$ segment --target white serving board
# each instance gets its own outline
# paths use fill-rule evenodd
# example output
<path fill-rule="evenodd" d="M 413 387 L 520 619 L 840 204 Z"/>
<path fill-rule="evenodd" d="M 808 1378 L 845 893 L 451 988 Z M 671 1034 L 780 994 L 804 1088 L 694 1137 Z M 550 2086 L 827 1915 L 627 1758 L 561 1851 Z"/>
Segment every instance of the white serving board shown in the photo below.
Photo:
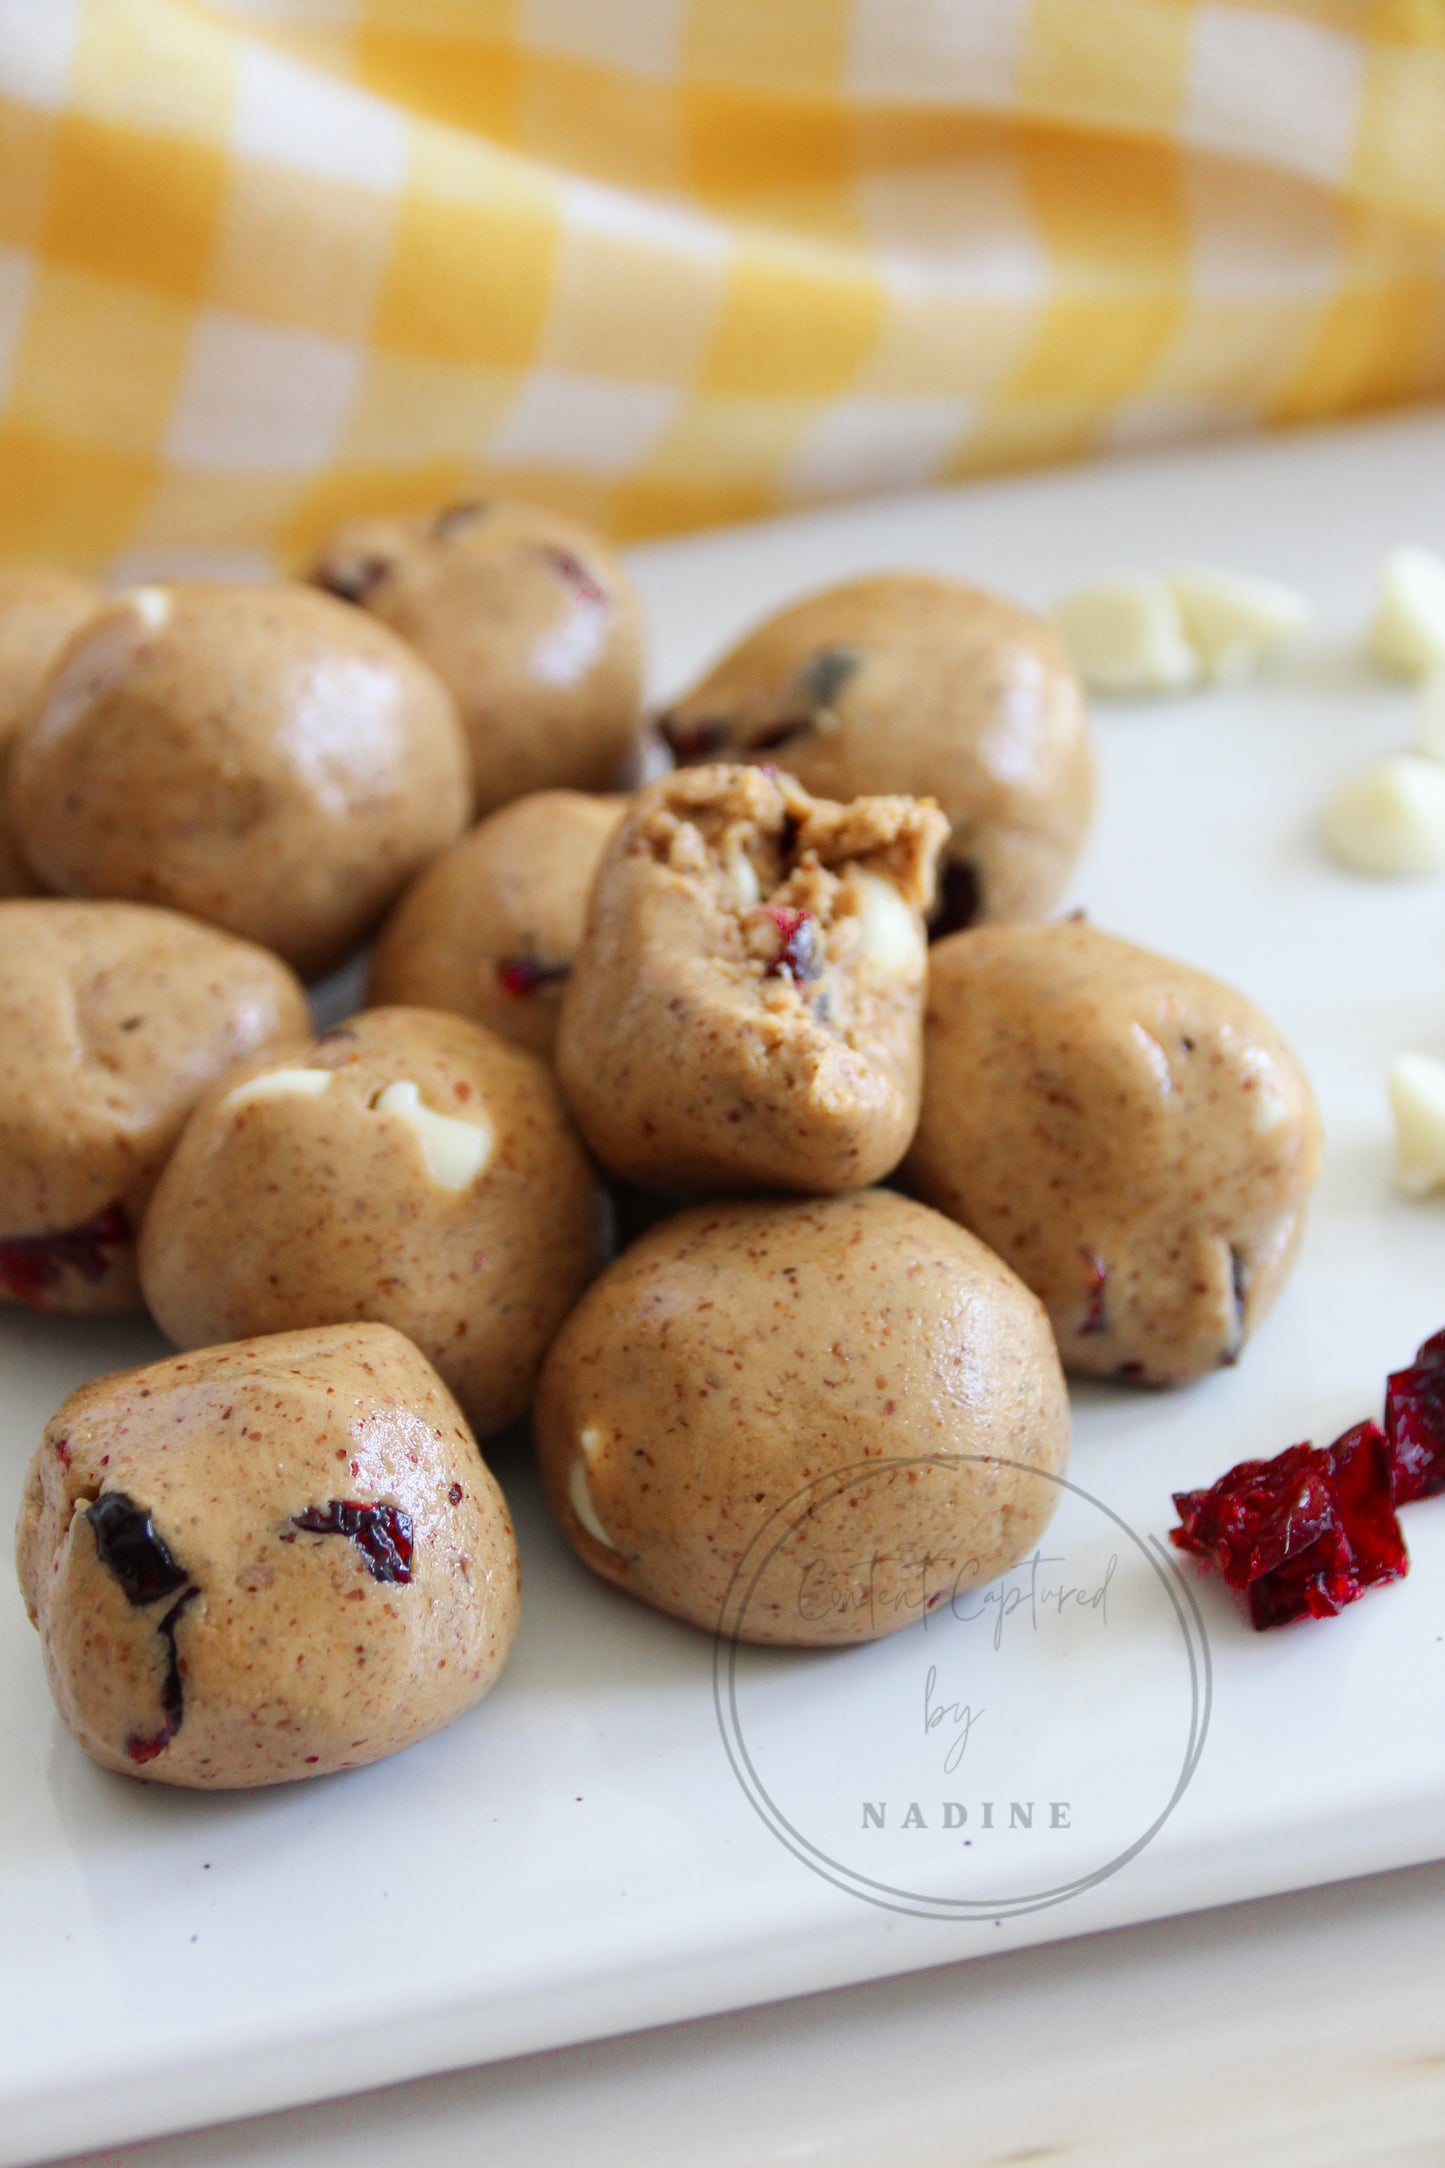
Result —
<path fill-rule="evenodd" d="M 1379 554 L 1401 538 L 1445 548 L 1445 417 L 1435 414 L 801 517 L 633 553 L 655 632 L 658 692 L 673 688 L 752 617 L 805 587 L 891 564 L 946 567 L 1043 605 L 1072 577 L 1119 564 L 1212 558 L 1299 583 L 1322 611 L 1318 651 L 1266 686 L 1100 712 L 1101 813 L 1073 894 L 1097 921 L 1234 980 L 1277 1018 L 1310 1067 L 1330 1135 L 1324 1175 L 1298 1276 L 1241 1365 L 1171 1397 L 1100 1388 L 1078 1393 L 1074 1478 L 1128 1528 L 1070 1497 L 1050 1539 L 1075 1587 L 1094 1587 L 1118 1556 L 1105 1607 L 1011 1617 L 995 1650 L 986 1620 L 944 1619 L 850 1654 L 747 1656 L 735 1681 L 746 1754 L 798 1843 L 784 1845 L 744 1794 L 718 1723 L 709 1639 L 637 1608 L 587 1575 L 552 1532 L 519 1449 L 497 1457 L 520 1526 L 526 1603 L 514 1660 L 492 1699 L 443 1736 L 377 1768 L 273 1793 L 207 1799 L 102 1775 L 54 1720 L 36 1644 L 8 1575 L 0 1589 L 0 1707 L 7 1780 L 0 1792 L 0 2162 L 37 2159 L 645 2025 L 1445 1854 L 1445 1499 L 1409 1509 L 1412 1575 L 1330 1623 L 1253 1636 L 1221 1592 L 1194 1579 L 1212 1673 L 1209 1725 L 1192 1781 L 1147 1849 L 1066 1901 L 1026 1910 L 1026 1896 L 1089 1874 L 1137 1839 L 1170 1789 L 1196 1711 L 1177 1622 L 1147 1545 L 1170 1525 L 1169 1491 L 1377 1411 L 1382 1376 L 1445 1320 L 1445 1204 L 1406 1205 L 1391 1193 L 1384 1069 L 1404 1046 L 1445 1055 L 1445 881 L 1373 885 L 1335 871 L 1313 842 L 1319 802 L 1354 765 L 1409 741 L 1410 696 L 1371 674 L 1357 648 Z M 146 1328 L 73 1326 L 12 1315 L 0 1320 L 0 1469 L 10 1512 L 40 1426 L 67 1389 L 94 1372 L 162 1352 Z M 975 1918 L 869 1903 L 799 1861 L 807 1847 L 885 1882 L 982 1907 Z M 935 1695 L 982 1709 L 963 1762 L 945 1778 L 921 1716 L 929 1666 Z M 1038 1800 L 1041 1826 L 986 1836 L 977 1823 L 984 1793 Z M 860 1799 L 887 1795 L 891 1817 L 873 1854 L 862 1851 Z M 937 1826 L 944 1794 L 972 1806 L 971 1840 Z M 920 1793 L 927 1828 L 904 1837 L 900 1813 Z M 1068 1828 L 1046 1827 L 1061 1792 Z"/>

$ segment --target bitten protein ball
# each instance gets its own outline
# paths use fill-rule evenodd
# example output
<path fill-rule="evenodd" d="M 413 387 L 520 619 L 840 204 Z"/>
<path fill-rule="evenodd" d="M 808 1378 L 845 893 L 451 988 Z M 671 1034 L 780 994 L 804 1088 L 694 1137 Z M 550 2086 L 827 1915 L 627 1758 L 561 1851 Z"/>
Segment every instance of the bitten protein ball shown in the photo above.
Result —
<path fill-rule="evenodd" d="M 449 1724 L 488 1692 L 505 1662 L 520 1612 L 517 1553 L 506 1506 L 455 1403 L 417 1349 L 387 1327 L 361 1323 L 245 1341 L 98 1379 L 71 1395 L 52 1420 L 30 1468 L 17 1529 L 17 1572 L 62 1722 L 102 1766 L 154 1782 L 208 1789 L 247 1787 L 327 1774 L 393 1754 Z"/>
<path fill-rule="evenodd" d="M 552 790 L 518 800 L 480 824 L 423 872 L 396 907 L 377 944 L 368 992 L 371 1003 L 426 1006 L 470 1016 L 517 1044 L 549 1057 L 555 1042 L 563 987 L 580 948 L 591 885 L 602 851 L 626 810 L 627 799 Z"/>
<path fill-rule="evenodd" d="M 1276 1030 L 1252 1003 L 1219 981 L 1077 922 L 1035 928 L 979 929 L 936 945 L 931 953 L 923 1110 L 903 1176 L 913 1191 L 988 1242 L 1046 1303 L 1066 1369 L 1175 1386 L 1236 1358 L 1279 1292 L 1294 1262 L 1321 1153 L 1320 1125 L 1308 1081 Z"/>
<path fill-rule="evenodd" d="M 569 1319 L 546 1362 L 533 1419 L 537 1450 L 550 1502 L 569 1540 L 592 1569 L 644 1601 L 704 1628 L 759 1642 L 821 1644 L 873 1640 L 994 1579 L 1028 1553 L 1051 1518 L 1068 1456 L 1070 1409 L 1043 1307 L 996 1256 L 941 1216 L 890 1192 L 872 1191 L 835 1199 L 708 1203 L 660 1224 L 611 1265 Z"/>
<path fill-rule="evenodd" d="M 270 947 L 308 978 L 336 966 L 360 943 L 405 882 L 462 831 L 471 810 L 466 755 L 449 695 L 423 662 L 386 628 L 305 587 L 190 585 L 138 588 L 92 619 L 69 643 L 14 746 L 10 797 L 17 838 L 36 876 L 52 891 L 168 904 Z"/>
<path fill-rule="evenodd" d="M 161 909 L 121 903 L 15 900 L 0 903 L 0 1299 L 69 1312 L 117 1312 L 140 1306 L 134 1237 L 154 1185 L 191 1111 L 208 1086 L 246 1058 L 282 1045 L 307 1043 L 312 1029 L 301 987 L 280 960 L 259 948 Z"/>
<path fill-rule="evenodd" d="M 470 745 L 479 814 L 486 814 L 528 793 L 559 788 L 606 792 L 629 784 L 640 749 L 643 657 L 640 615 L 634 592 L 618 558 L 589 530 L 552 512 L 525 503 L 496 501 L 452 505 L 433 516 L 355 520 L 334 533 L 311 572 L 315 583 L 381 619 L 415 646 L 451 690 Z"/>
<path fill-rule="evenodd" d="M 37 893 L 36 881 L 20 855 L 10 832 L 6 772 L 12 740 L 66 640 L 107 598 L 93 582 L 61 570 L 42 567 L 0 566 L 0 899 Z"/>
<path fill-rule="evenodd" d="M 784 608 L 743 639 L 661 718 L 661 731 L 680 761 L 779 761 L 811 792 L 839 800 L 873 792 L 935 797 L 950 825 L 932 923 L 935 936 L 974 922 L 1044 917 L 1058 899 L 1086 836 L 1093 808 L 1093 764 L 1081 685 L 1060 637 L 1046 621 L 998 597 L 943 576 L 892 572 L 829 589 Z"/>
<path fill-rule="evenodd" d="M 558 1075 L 587 1142 L 610 1172 L 645 1188 L 687 1191 L 759 1187 L 828 1192 L 866 1186 L 896 1165 L 913 1133 L 920 1091 L 921 1021 L 927 965 L 923 920 L 945 824 L 936 808 L 901 796 L 835 804 L 811 798 L 791 778 L 753 767 L 712 767 L 672 775 L 640 792 L 597 870 L 582 949 L 564 993 L 557 1049 Z"/>
<path fill-rule="evenodd" d="M 257 1063 L 201 1103 L 145 1218 L 140 1253 L 142 1285 L 153 1316 L 177 1346 L 192 1347 L 305 1326 L 371 1319 L 403 1330 L 431 1360 L 479 1433 L 493 1432 L 525 1412 L 546 1347 L 600 1262 L 605 1219 L 599 1189 L 545 1064 L 467 1020 L 419 1009 L 369 1010 L 283 1061 Z"/>

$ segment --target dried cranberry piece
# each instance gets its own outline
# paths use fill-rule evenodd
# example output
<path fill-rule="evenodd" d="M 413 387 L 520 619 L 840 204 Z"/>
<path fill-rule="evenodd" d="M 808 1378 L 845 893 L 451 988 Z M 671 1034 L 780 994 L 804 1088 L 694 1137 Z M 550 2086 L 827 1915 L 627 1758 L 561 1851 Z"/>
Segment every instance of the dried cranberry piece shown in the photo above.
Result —
<path fill-rule="evenodd" d="M 981 914 L 983 906 L 982 888 L 976 868 L 967 860 L 949 860 L 942 867 L 939 880 L 939 900 L 928 928 L 930 941 L 935 941 L 973 925 Z"/>
<path fill-rule="evenodd" d="M 1230 1586 L 1247 1592 L 1252 1623 L 1260 1630 L 1303 1616 L 1332 1616 L 1370 1587 L 1403 1576 L 1409 1562 L 1395 1513 L 1390 1449 L 1378 1425 L 1361 1423 L 1328 1448 L 1297 1444 L 1269 1461 L 1242 1462 L 1207 1489 L 1173 1496 L 1181 1525 L 1170 1532 L 1173 1543 L 1211 1562 Z"/>
<path fill-rule="evenodd" d="M 677 762 L 683 764 L 707 760 L 728 750 L 732 742 L 735 725 L 733 718 L 719 717 L 688 723 L 665 713 L 656 723 L 659 733 Z"/>
<path fill-rule="evenodd" d="M 560 549 L 549 549 L 547 555 L 553 567 L 564 581 L 585 601 L 595 606 L 606 606 L 610 600 L 607 592 L 597 579 L 572 552 Z"/>
<path fill-rule="evenodd" d="M 114 1262 L 113 1253 L 131 1243 L 131 1229 L 124 1208 L 114 1203 L 82 1225 L 48 1234 L 0 1239 L 0 1286 L 17 1301 L 42 1308 L 65 1274 L 75 1274 L 95 1285 L 105 1277 Z"/>
<path fill-rule="evenodd" d="M 1413 1365 L 1391 1374 L 1386 1382 L 1385 1427 L 1393 1458 L 1396 1501 L 1401 1504 L 1445 1491 L 1445 1331 L 1421 1344 Z"/>
<path fill-rule="evenodd" d="M 825 710 L 831 708 L 842 688 L 861 666 L 862 658 L 857 651 L 841 647 L 825 647 L 815 652 L 800 672 L 800 681 L 814 706 Z"/>
<path fill-rule="evenodd" d="M 413 1550 L 413 1524 L 410 1516 L 395 1506 L 333 1499 L 324 1506 L 309 1507 L 291 1519 L 294 1526 L 308 1532 L 345 1535 L 356 1545 L 373 1577 L 382 1582 L 409 1583 Z"/>
<path fill-rule="evenodd" d="M 1089 1272 L 1090 1284 L 1085 1317 L 1078 1329 L 1078 1335 L 1082 1337 L 1102 1335 L 1110 1329 L 1105 1300 L 1109 1269 L 1096 1255 L 1087 1249 L 1081 1249 L 1080 1254 Z"/>
<path fill-rule="evenodd" d="M 751 739 L 748 748 L 750 753 L 763 751 L 772 752 L 812 732 L 815 727 L 813 716 L 784 717 L 766 726 Z M 775 775 L 779 772 L 773 763 L 759 763 Z"/>
<path fill-rule="evenodd" d="M 469 500 L 452 504 L 441 509 L 430 522 L 429 535 L 433 540 L 448 540 L 454 533 L 461 531 L 486 515 L 490 508 L 486 500 Z"/>
<path fill-rule="evenodd" d="M 546 964 L 534 957 L 524 955 L 499 962 L 495 968 L 498 982 L 507 993 L 519 998 L 530 995 L 543 985 L 560 981 L 570 976 L 571 963 Z"/>
<path fill-rule="evenodd" d="M 190 1576 L 178 1563 L 155 1528 L 150 1512 L 123 1492 L 102 1492 L 88 1508 L 85 1515 L 95 1534 L 97 1558 L 117 1579 L 130 1604 L 145 1607 L 186 1587 Z"/>
<path fill-rule="evenodd" d="M 392 574 L 393 566 L 389 560 L 379 555 L 369 555 L 358 558 L 320 565 L 314 576 L 314 585 L 349 603 L 360 605 L 371 592 Z"/>
<path fill-rule="evenodd" d="M 183 1683 L 175 1636 L 177 1624 L 186 1606 L 199 1592 L 194 1586 L 187 1588 L 160 1623 L 158 1630 L 167 1643 L 167 1662 L 161 1696 L 163 1722 L 156 1732 L 148 1735 L 133 1733 L 126 1738 L 125 1751 L 129 1759 L 139 1765 L 155 1760 L 176 1735 L 182 1723 L 184 1711 Z"/>
<path fill-rule="evenodd" d="M 822 943 L 813 913 L 789 906 L 768 906 L 767 914 L 776 926 L 780 939 L 779 952 L 767 969 L 766 976 L 789 976 L 796 985 L 815 981 L 822 975 L 823 965 Z"/>

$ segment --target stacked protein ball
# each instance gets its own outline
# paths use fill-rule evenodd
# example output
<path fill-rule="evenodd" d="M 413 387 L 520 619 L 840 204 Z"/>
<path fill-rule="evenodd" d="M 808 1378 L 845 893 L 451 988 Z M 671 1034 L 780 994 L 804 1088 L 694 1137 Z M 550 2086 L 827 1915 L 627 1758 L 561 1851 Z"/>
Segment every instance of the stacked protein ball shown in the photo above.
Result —
<path fill-rule="evenodd" d="M 29 648 L 0 634 L 7 823 L 19 864 L 49 894 L 0 908 L 0 1292 L 51 1310 L 148 1308 L 182 1354 L 72 1395 L 36 1455 L 20 1523 L 20 1574 L 64 1720 L 100 1761 L 161 1781 L 221 1787 L 324 1773 L 410 1744 L 479 1699 L 504 1662 L 520 1600 L 511 1522 L 476 1444 L 528 1412 L 552 1508 L 585 1563 L 657 1609 L 748 1640 L 805 1644 L 872 1639 L 1027 1556 L 1052 1514 L 1069 1449 L 1065 1369 L 1176 1384 L 1236 1355 L 1290 1268 L 1319 1148 L 1309 1089 L 1265 1020 L 1224 987 L 1050 913 L 1088 830 L 1093 776 L 1083 698 L 1061 645 L 1042 620 L 952 580 L 898 573 L 821 593 L 763 624 L 659 720 L 674 768 L 642 787 L 641 634 L 625 574 L 593 537 L 527 506 L 459 505 L 428 519 L 357 522 L 323 551 L 310 588 L 153 587 L 115 599 L 36 586 Z M 331 970 L 378 928 L 366 1009 L 316 1037 L 296 978 Z"/>

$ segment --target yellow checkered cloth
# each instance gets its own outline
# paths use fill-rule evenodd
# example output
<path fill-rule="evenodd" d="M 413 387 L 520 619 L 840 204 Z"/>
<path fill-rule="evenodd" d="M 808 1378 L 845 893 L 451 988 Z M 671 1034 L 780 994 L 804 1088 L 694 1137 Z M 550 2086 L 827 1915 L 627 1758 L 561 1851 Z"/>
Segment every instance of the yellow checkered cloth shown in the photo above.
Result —
<path fill-rule="evenodd" d="M 240 573 L 292 562 L 342 515 L 501 491 L 552 501 L 627 539 L 839 496 L 1441 393 L 1445 386 L 1445 0 L 0 0 L 0 555 L 54 557 L 127 575 L 177 566 Z"/>

